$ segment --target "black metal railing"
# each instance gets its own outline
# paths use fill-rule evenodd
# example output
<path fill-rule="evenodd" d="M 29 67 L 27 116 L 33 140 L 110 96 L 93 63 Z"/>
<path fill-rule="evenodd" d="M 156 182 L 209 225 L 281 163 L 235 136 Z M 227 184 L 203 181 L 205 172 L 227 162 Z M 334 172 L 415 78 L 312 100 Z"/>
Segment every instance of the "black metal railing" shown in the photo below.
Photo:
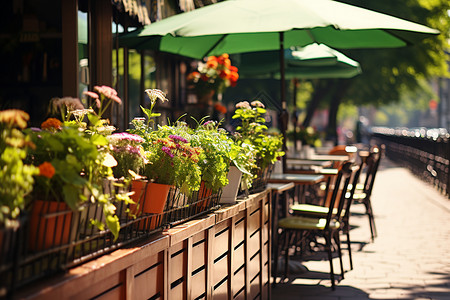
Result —
<path fill-rule="evenodd" d="M 201 190 L 186 195 L 182 194 L 176 187 L 171 187 L 162 213 L 146 213 L 130 207 L 122 202 L 117 207 L 116 213 L 120 221 L 120 229 L 119 236 L 115 240 L 111 231 L 107 228 L 102 229 L 92 225 L 90 219 L 96 219 L 105 223 L 104 215 L 99 206 L 92 204 L 86 204 L 81 211 L 74 212 L 62 200 L 54 201 L 46 201 L 34 200 L 32 209 L 21 218 L 13 228 L 0 228 L 0 299 L 4 297 L 11 297 L 15 290 L 41 278 L 57 273 L 62 272 L 87 261 L 148 237 L 159 231 L 208 213 L 219 207 L 221 190 L 214 192 L 202 186 Z M 143 192 L 140 201 L 152 201 L 152 199 L 143 199 Z M 138 212 L 130 215 L 130 210 Z"/>
<path fill-rule="evenodd" d="M 442 193 L 446 195 L 450 198 L 450 178 L 449 173 L 450 151 L 450 135 L 446 130 L 440 129 L 426 129 L 422 128 L 418 129 L 397 129 L 376 127 L 372 129 L 372 138 L 373 138 L 386 145 L 386 156 L 393 161 L 409 169 L 423 180 L 432 184 Z"/>

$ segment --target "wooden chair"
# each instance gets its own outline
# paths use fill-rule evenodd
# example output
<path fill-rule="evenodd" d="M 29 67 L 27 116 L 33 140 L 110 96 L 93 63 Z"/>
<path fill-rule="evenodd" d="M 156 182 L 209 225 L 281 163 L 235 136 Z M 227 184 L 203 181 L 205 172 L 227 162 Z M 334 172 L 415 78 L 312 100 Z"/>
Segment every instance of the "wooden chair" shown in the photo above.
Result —
<path fill-rule="evenodd" d="M 342 220 L 343 216 L 342 211 L 346 203 L 345 198 L 346 193 L 341 191 L 347 191 L 348 186 L 352 175 L 352 162 L 345 162 L 342 166 L 332 182 L 328 184 L 325 197 L 330 199 L 328 206 L 328 212 L 325 218 L 319 217 L 309 217 L 289 216 L 278 221 L 278 228 L 281 229 L 285 239 L 285 278 L 288 274 L 289 258 L 289 248 L 293 245 L 297 245 L 297 243 L 316 236 L 322 236 L 325 240 L 325 249 L 328 255 L 328 259 L 330 264 L 330 277 L 333 291 L 335 288 L 335 278 L 332 258 L 333 252 L 337 246 L 337 251 L 340 262 L 341 272 L 342 279 L 344 275 L 340 242 L 339 233 L 342 226 Z M 332 213 L 336 202 L 338 204 L 336 213 Z M 275 275 L 277 271 L 277 264 L 274 263 Z M 333 240 L 335 243 L 335 248 L 332 244 Z M 300 239 L 295 241 L 299 235 Z M 278 253 L 274 256 L 278 258 Z"/>
<path fill-rule="evenodd" d="M 350 269 L 353 270 L 353 265 L 351 249 L 350 230 L 350 210 L 354 193 L 362 171 L 366 164 L 368 156 L 364 154 L 360 158 L 360 162 L 358 166 L 353 166 L 352 174 L 352 178 L 348 187 L 348 191 L 345 195 L 345 203 L 343 209 L 341 213 L 343 214 L 341 232 L 346 235 L 347 239 L 347 248 L 349 253 L 349 257 Z M 290 207 L 292 214 L 296 216 L 325 218 L 329 211 L 329 204 L 325 203 L 323 205 L 303 204 L 295 204 Z M 333 215 L 337 214 L 338 207 L 339 203 L 335 203 L 333 210 Z M 340 190 L 339 193 L 343 193 Z"/>
<path fill-rule="evenodd" d="M 371 197 L 376 175 L 378 170 L 381 159 L 384 149 L 384 145 L 379 146 L 381 147 L 375 146 L 370 149 L 370 159 L 368 159 L 367 164 L 365 175 L 364 184 L 357 184 L 353 197 L 354 202 L 364 204 L 365 208 L 365 214 L 368 216 L 371 234 L 372 242 L 377 235 L 377 232 L 375 223 L 373 210 L 371 202 Z"/>

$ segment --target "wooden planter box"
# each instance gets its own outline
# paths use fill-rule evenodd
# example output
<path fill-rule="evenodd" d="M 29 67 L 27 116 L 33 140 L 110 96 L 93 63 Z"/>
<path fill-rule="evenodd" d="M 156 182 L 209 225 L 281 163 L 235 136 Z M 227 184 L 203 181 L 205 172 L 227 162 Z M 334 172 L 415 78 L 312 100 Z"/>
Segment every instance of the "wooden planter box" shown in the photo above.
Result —
<path fill-rule="evenodd" d="M 23 290 L 15 296 L 33 299 L 145 299 L 268 299 L 270 295 L 271 208 L 270 190 L 265 190 L 233 205 L 227 206 L 205 216 L 179 225 L 157 234 L 144 242 L 126 249 L 120 249 L 70 270 L 65 274 L 35 284 Z"/>

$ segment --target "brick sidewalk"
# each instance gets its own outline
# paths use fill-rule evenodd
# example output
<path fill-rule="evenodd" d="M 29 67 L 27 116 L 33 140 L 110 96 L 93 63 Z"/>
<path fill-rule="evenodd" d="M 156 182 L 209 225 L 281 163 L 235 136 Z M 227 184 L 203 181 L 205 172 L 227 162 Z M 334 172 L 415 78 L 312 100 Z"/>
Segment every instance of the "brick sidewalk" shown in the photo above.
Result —
<path fill-rule="evenodd" d="M 378 234 L 374 242 L 370 242 L 370 233 L 367 216 L 360 214 L 365 211 L 363 205 L 354 205 L 352 209 L 351 224 L 356 227 L 351 230 L 352 249 L 354 269 L 345 273 L 345 278 L 338 283 L 335 291 L 331 290 L 329 276 L 329 265 L 327 260 L 310 260 L 302 262 L 310 271 L 290 278 L 289 283 L 278 284 L 272 291 L 272 299 L 290 300 L 295 299 L 450 299 L 450 200 L 440 194 L 432 187 L 424 183 L 405 169 L 396 166 L 384 157 L 375 182 L 372 200 Z M 343 254 L 344 268 L 349 271 L 348 253 L 344 244 Z M 338 259 L 334 258 L 335 273 L 340 273 Z"/>

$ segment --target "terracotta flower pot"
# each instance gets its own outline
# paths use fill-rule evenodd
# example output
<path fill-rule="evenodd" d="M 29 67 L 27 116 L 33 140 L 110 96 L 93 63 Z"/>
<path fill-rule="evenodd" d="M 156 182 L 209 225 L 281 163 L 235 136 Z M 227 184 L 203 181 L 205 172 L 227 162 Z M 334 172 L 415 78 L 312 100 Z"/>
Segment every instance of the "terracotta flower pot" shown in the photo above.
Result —
<path fill-rule="evenodd" d="M 156 183 L 143 181 L 132 181 L 132 191 L 136 191 L 134 195 L 132 195 L 132 200 L 137 204 L 131 206 L 131 211 L 138 216 L 142 213 L 155 214 L 159 214 L 163 213 L 169 191 L 171 187 L 170 185 Z"/>
<path fill-rule="evenodd" d="M 34 200 L 30 218 L 29 249 L 33 251 L 39 251 L 51 248 L 51 247 L 63 245 L 68 243 L 70 234 L 73 213 L 65 202 Z"/>
<path fill-rule="evenodd" d="M 197 207 L 203 209 L 207 207 L 208 207 L 209 202 L 211 201 L 212 189 L 206 187 L 205 183 L 206 182 L 202 181 L 201 182 L 200 188 L 197 194 Z"/>
<path fill-rule="evenodd" d="M 140 180 L 132 181 L 131 190 L 135 192 L 131 197 L 136 204 L 130 205 L 130 210 L 135 216 L 142 218 L 138 222 L 138 230 L 152 230 L 160 227 L 162 220 L 162 213 L 163 213 L 171 186 L 170 185 L 160 184 Z M 142 216 L 142 214 L 154 214 L 149 216 Z"/>

